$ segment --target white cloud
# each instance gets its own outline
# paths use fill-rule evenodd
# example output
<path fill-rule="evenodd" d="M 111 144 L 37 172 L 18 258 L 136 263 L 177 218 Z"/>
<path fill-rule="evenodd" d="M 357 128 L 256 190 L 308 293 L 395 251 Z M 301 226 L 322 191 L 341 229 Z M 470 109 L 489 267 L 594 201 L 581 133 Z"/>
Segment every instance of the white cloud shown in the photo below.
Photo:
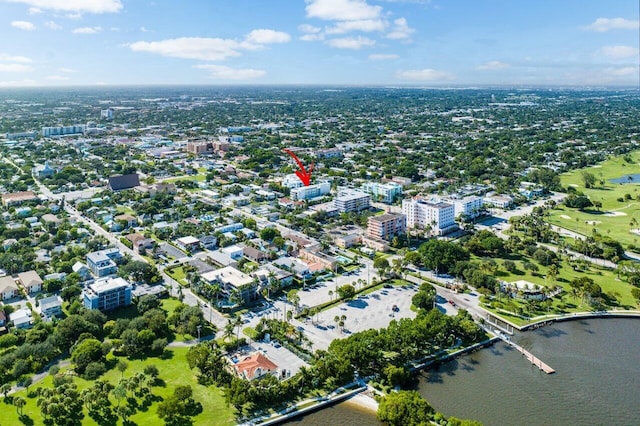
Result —
<path fill-rule="evenodd" d="M 53 21 L 47 21 L 46 23 L 45 21 L 45 26 L 50 29 L 55 30 L 59 30 L 63 28 L 62 26 Z"/>
<path fill-rule="evenodd" d="M 608 68 L 604 70 L 606 74 L 617 77 L 634 76 L 638 74 L 638 68 L 634 67 L 623 67 L 621 68 Z"/>
<path fill-rule="evenodd" d="M 209 61 L 221 61 L 233 57 L 241 56 L 241 50 L 255 50 L 263 47 L 267 44 L 290 42 L 291 36 L 287 33 L 266 29 L 256 29 L 247 34 L 242 42 L 231 39 L 191 37 L 183 37 L 152 42 L 140 41 L 128 45 L 131 50 L 138 52 L 146 52 L 158 54 L 163 56 L 187 59 L 195 59 Z"/>
<path fill-rule="evenodd" d="M 288 43 L 291 39 L 290 35 L 286 33 L 272 30 L 270 29 L 257 29 L 252 31 L 246 36 L 245 41 L 249 43 L 261 44 Z"/>
<path fill-rule="evenodd" d="M 0 72 L 28 72 L 34 70 L 31 66 L 23 64 L 17 63 L 0 63 Z"/>
<path fill-rule="evenodd" d="M 305 34 L 300 37 L 300 40 L 305 41 L 320 41 L 325 39 L 325 37 L 323 33 L 318 33 L 320 34 Z"/>
<path fill-rule="evenodd" d="M 447 72 L 427 68 L 420 70 L 414 70 L 398 71 L 396 74 L 397 78 L 405 80 L 418 81 L 444 81 L 453 80 L 455 76 Z"/>
<path fill-rule="evenodd" d="M 362 48 L 375 45 L 375 40 L 370 39 L 366 37 L 357 36 L 359 37 L 349 37 L 332 39 L 327 41 L 327 44 L 332 47 L 343 49 L 347 49 L 358 50 Z"/>
<path fill-rule="evenodd" d="M 394 54 L 370 54 L 368 57 L 369 60 L 378 61 L 382 61 L 398 59 L 400 55 Z"/>
<path fill-rule="evenodd" d="M 394 21 L 394 25 L 390 32 L 385 36 L 389 39 L 397 40 L 408 39 L 415 30 L 410 28 L 405 18 L 399 18 Z"/>
<path fill-rule="evenodd" d="M 77 28 L 73 30 L 73 34 L 96 34 L 102 31 L 102 28 L 98 26 L 94 27 L 83 27 Z"/>
<path fill-rule="evenodd" d="M 57 75 L 51 75 L 46 77 L 46 80 L 53 81 L 68 81 L 69 79 L 69 77 Z"/>
<path fill-rule="evenodd" d="M 6 0 L 10 2 L 25 4 L 35 8 L 67 12 L 86 13 L 95 13 L 95 14 L 119 12 L 123 6 L 120 0 Z"/>
<path fill-rule="evenodd" d="M 302 24 L 298 26 L 298 30 L 304 33 L 311 34 L 315 34 L 320 32 L 321 28 L 313 26 L 313 25 L 306 24 Z"/>
<path fill-rule="evenodd" d="M 44 12 L 39 8 L 35 7 L 30 7 L 28 10 L 28 14 L 30 15 L 34 15 L 39 14 Z"/>
<path fill-rule="evenodd" d="M 326 34 L 343 34 L 354 31 L 370 32 L 379 31 L 384 31 L 386 25 L 384 21 L 379 19 L 370 19 L 368 20 L 361 20 L 343 21 L 339 22 L 334 26 L 326 29 Z"/>
<path fill-rule="evenodd" d="M 62 67 L 57 69 L 59 70 L 57 71 L 64 73 L 76 73 L 77 71 L 73 69 L 69 68 Z"/>
<path fill-rule="evenodd" d="M 170 39 L 153 42 L 147 42 L 141 41 L 133 43 L 129 45 L 130 49 L 136 52 L 146 52 L 158 54 L 163 56 L 187 59 L 194 59 L 212 61 L 220 61 L 232 57 L 241 56 L 240 52 L 238 51 L 241 47 L 240 43 L 229 39 L 213 38 L 183 37 L 182 38 Z"/>
<path fill-rule="evenodd" d="M 317 18 L 325 20 L 334 20 L 341 21 L 362 20 L 377 19 L 380 15 L 382 11 L 382 7 L 369 5 L 365 0 L 307 0 L 306 12 L 308 18 Z"/>
<path fill-rule="evenodd" d="M 606 46 L 601 48 L 600 51 L 601 54 L 611 59 L 617 60 L 622 59 L 633 57 L 637 57 L 640 53 L 638 48 L 633 47 L 629 46 L 617 45 L 619 46 Z"/>
<path fill-rule="evenodd" d="M 144 33 L 151 32 L 152 32 L 152 31 L 148 29 L 144 26 L 141 26 L 140 29 L 140 31 Z"/>
<path fill-rule="evenodd" d="M 31 63 L 34 61 L 33 60 L 27 57 L 21 56 L 17 56 L 5 54 L 0 53 L 0 61 L 5 62 L 26 63 Z"/>
<path fill-rule="evenodd" d="M 259 78 L 266 75 L 266 71 L 254 69 L 236 69 L 226 66 L 207 64 L 200 65 L 195 65 L 194 68 L 207 70 L 210 74 L 210 77 L 214 79 L 227 80 L 247 80 Z"/>
<path fill-rule="evenodd" d="M 33 86 L 35 83 L 35 81 L 30 79 L 22 79 L 24 80 L 4 81 L 0 81 L 0 87 L 14 87 Z"/>
<path fill-rule="evenodd" d="M 36 27 L 33 23 L 26 21 L 11 21 L 11 26 L 19 29 L 27 31 L 31 31 L 36 29 Z"/>
<path fill-rule="evenodd" d="M 591 24 L 583 28 L 592 31 L 601 32 L 605 32 L 613 30 L 637 30 L 639 27 L 639 21 L 624 19 L 626 18 L 621 18 L 598 18 Z"/>
<path fill-rule="evenodd" d="M 510 67 L 510 65 L 506 63 L 499 61 L 490 61 L 478 66 L 476 69 L 479 70 L 498 70 L 508 68 Z"/>

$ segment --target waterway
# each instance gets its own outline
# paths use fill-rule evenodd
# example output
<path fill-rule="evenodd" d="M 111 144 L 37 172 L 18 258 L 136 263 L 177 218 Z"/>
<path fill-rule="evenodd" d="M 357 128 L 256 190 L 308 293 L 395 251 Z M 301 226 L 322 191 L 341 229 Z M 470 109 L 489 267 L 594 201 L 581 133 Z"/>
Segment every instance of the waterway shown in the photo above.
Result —
<path fill-rule="evenodd" d="M 592 319 L 559 323 L 514 336 L 514 340 L 556 370 L 556 374 L 546 375 L 534 367 L 515 350 L 501 343 L 442 365 L 436 370 L 425 371 L 421 376 L 419 391 L 435 408 L 449 416 L 479 420 L 486 425 L 519 425 L 523 426 L 552 425 L 640 425 L 640 407 L 636 401 L 640 391 L 640 319 Z M 303 425 L 380 425 L 374 414 L 363 410 L 348 401 L 301 418 L 294 422 Z"/>

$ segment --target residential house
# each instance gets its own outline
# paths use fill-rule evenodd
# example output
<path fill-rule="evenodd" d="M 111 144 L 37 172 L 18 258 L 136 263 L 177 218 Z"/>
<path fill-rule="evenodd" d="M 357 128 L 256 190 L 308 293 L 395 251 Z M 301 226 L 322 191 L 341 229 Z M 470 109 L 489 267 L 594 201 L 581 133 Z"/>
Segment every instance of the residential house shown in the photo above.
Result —
<path fill-rule="evenodd" d="M 238 375 L 249 381 L 257 379 L 267 374 L 271 374 L 278 375 L 278 366 L 274 363 L 265 355 L 260 352 L 257 352 L 244 358 L 237 363 L 233 365 L 233 367 Z"/>
<path fill-rule="evenodd" d="M 260 250 L 250 246 L 246 246 L 242 248 L 244 257 L 252 261 L 257 263 L 261 263 L 264 261 L 268 260 L 269 256 L 268 254 Z"/>
<path fill-rule="evenodd" d="M 254 272 L 254 276 L 258 279 L 258 283 L 261 288 L 263 288 L 270 283 L 271 280 L 274 280 L 278 287 L 282 288 L 291 285 L 293 281 L 293 273 L 278 267 L 273 264 L 265 264 L 259 269 Z"/>
<path fill-rule="evenodd" d="M 194 252 L 200 250 L 201 244 L 199 239 L 195 237 L 191 236 L 187 236 L 185 237 L 179 238 L 175 240 L 176 245 L 183 250 L 190 252 Z"/>
<path fill-rule="evenodd" d="M 284 269 L 291 271 L 296 276 L 301 279 L 307 279 L 311 277 L 311 273 L 308 265 L 298 259 L 291 257 L 286 256 L 276 259 L 273 264 Z"/>
<path fill-rule="evenodd" d="M 0 277 L 0 298 L 5 301 L 16 297 L 20 295 L 18 286 L 15 282 L 11 276 Z"/>
<path fill-rule="evenodd" d="M 137 220 L 134 216 L 127 214 L 123 214 L 116 216 L 113 218 L 115 222 L 124 224 L 124 229 L 134 227 L 138 225 L 138 221 Z"/>
<path fill-rule="evenodd" d="M 24 329 L 31 328 L 32 324 L 32 313 L 30 309 L 25 307 L 14 312 L 10 314 L 10 321 L 13 322 L 15 328 L 20 329 Z"/>
<path fill-rule="evenodd" d="M 86 255 L 87 265 L 93 274 L 94 275 L 99 278 L 114 274 L 117 272 L 117 266 L 116 261 L 123 257 L 118 248 L 113 247 L 103 250 L 90 253 Z"/>
<path fill-rule="evenodd" d="M 234 245 L 230 246 L 228 246 L 220 249 L 220 251 L 226 254 L 231 258 L 234 260 L 237 260 L 241 258 L 244 254 L 244 249 L 241 247 Z"/>
<path fill-rule="evenodd" d="M 24 272 L 18 274 L 18 281 L 22 286 L 28 294 L 33 294 L 41 291 L 42 287 L 43 281 L 35 270 Z"/>
<path fill-rule="evenodd" d="M 4 312 L 4 310 L 0 309 L 0 333 L 2 331 L 1 329 L 5 327 L 6 325 L 6 316 Z M 6 332 L 6 329 L 5 330 Z"/>
<path fill-rule="evenodd" d="M 91 276 L 91 272 L 89 268 L 83 263 L 78 261 L 72 267 L 73 272 L 78 273 L 82 280 L 86 280 L 90 278 Z"/>
<path fill-rule="evenodd" d="M 58 296 L 56 295 L 40 299 L 39 303 L 39 307 L 41 315 L 52 318 L 60 316 L 62 312 L 62 299 Z"/>

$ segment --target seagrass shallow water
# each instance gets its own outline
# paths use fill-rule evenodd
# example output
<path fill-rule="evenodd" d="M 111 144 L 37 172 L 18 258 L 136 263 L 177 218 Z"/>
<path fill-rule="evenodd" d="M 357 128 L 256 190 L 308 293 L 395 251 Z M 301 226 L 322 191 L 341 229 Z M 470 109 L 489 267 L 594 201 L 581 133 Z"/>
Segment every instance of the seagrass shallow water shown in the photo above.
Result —
<path fill-rule="evenodd" d="M 640 394 L 640 319 L 594 319 L 556 324 L 513 337 L 517 342 L 556 370 L 556 374 L 546 375 L 534 367 L 516 351 L 501 343 L 456 360 L 424 373 L 419 386 L 420 393 L 438 410 L 453 416 L 480 420 L 486 425 L 640 425 L 640 406 L 637 401 Z M 296 422 L 303 425 L 379 425 L 374 415 L 355 408 L 347 402 L 302 418 Z"/>

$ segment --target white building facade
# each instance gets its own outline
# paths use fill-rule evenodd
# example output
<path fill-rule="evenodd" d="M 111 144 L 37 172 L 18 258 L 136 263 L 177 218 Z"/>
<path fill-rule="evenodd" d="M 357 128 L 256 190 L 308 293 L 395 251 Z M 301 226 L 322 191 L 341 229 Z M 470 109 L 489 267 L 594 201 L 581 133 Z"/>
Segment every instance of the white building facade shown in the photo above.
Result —
<path fill-rule="evenodd" d="M 455 207 L 451 204 L 440 201 L 419 199 L 405 199 L 402 203 L 402 212 L 406 217 L 408 229 L 425 229 L 430 228 L 434 234 L 443 235 L 457 228 L 455 221 Z"/>
<path fill-rule="evenodd" d="M 374 200 L 375 200 L 389 204 L 393 203 L 396 198 L 401 196 L 402 192 L 402 187 L 400 184 L 392 182 L 384 183 L 371 182 L 367 182 L 362 186 L 362 190 L 367 193 L 373 196 Z"/>
<path fill-rule="evenodd" d="M 331 186 L 329 182 L 323 182 L 316 184 L 292 189 L 290 195 L 293 200 L 307 200 L 322 196 L 327 194 L 330 192 Z"/>

